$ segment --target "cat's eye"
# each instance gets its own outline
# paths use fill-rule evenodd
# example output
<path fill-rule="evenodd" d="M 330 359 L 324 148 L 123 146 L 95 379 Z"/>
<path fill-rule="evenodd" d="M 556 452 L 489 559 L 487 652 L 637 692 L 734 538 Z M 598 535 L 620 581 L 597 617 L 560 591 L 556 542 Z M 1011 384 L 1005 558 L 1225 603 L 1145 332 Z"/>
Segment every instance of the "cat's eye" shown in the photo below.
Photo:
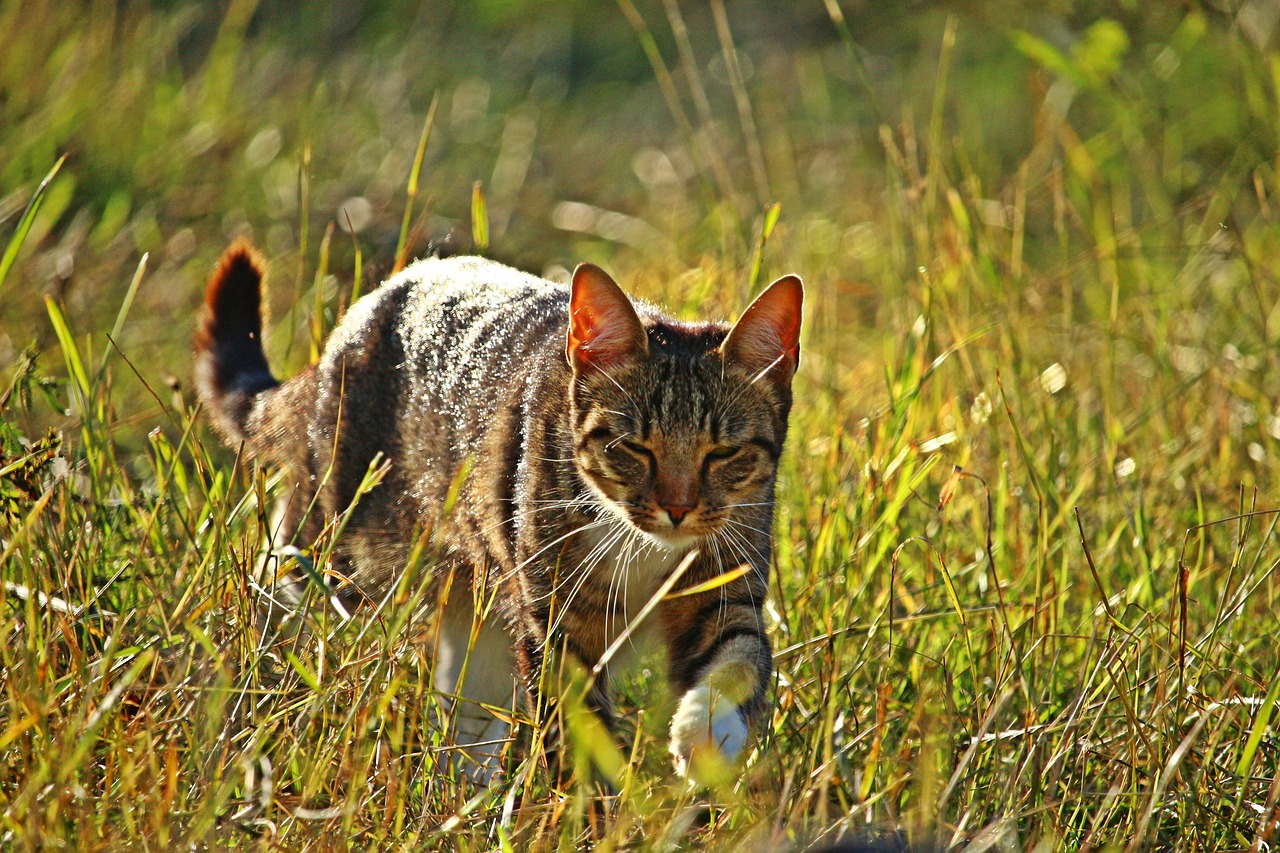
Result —
<path fill-rule="evenodd" d="M 735 456 L 743 449 L 739 446 L 720 445 L 707 452 L 705 458 L 712 461 L 722 461 Z"/>
<path fill-rule="evenodd" d="M 611 449 L 619 449 L 646 466 L 651 476 L 656 475 L 657 465 L 657 459 L 652 450 L 646 446 L 637 442 L 621 438 L 607 445 Z"/>
<path fill-rule="evenodd" d="M 623 439 L 616 442 L 632 453 L 647 458 L 653 458 L 653 453 L 651 449 L 644 445 L 630 440 Z"/>

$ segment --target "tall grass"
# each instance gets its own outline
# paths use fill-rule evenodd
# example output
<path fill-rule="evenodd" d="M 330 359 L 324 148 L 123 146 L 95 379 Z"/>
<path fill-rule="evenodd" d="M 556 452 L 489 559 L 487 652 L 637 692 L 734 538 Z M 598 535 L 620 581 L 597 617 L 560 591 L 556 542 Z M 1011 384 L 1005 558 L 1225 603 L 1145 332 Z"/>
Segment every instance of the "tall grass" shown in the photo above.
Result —
<path fill-rule="evenodd" d="M 545 850 L 570 848 L 775 850 L 850 833 L 898 830 L 918 844 L 1004 850 L 1260 849 L 1276 840 L 1280 653 L 1276 649 L 1278 374 L 1275 60 L 1240 21 L 1210 10 L 1151 10 L 1144 20 L 1063 20 L 1054 40 L 1029 11 L 997 33 L 979 17 L 929 16 L 888 33 L 919 48 L 886 72 L 888 51 L 837 3 L 814 3 L 833 28 L 824 49 L 735 43 L 750 22 L 719 2 L 705 21 L 673 2 L 656 9 L 623 2 L 617 25 L 655 81 L 623 101 L 606 85 L 548 101 L 529 88 L 522 125 L 454 82 L 436 89 L 386 85 L 387 142 L 354 115 L 351 69 L 389 74 L 414 51 L 356 48 L 284 87 L 297 104 L 267 93 L 282 47 L 229 24 L 201 66 L 178 73 L 159 61 L 189 12 L 125 11 L 114 27 L 162 34 L 112 52 L 102 25 L 78 31 L 49 3 L 25 20 L 1 4 L 7 28 L 45 28 L 61 52 L 9 54 L 0 74 L 86 82 L 22 101 L 32 132 L 21 169 L 6 230 L 3 339 L 17 365 L 0 403 L 0 847 Z M 430 622 L 421 609 L 426 566 L 414 559 L 395 595 L 348 618 L 314 593 L 304 631 L 289 636 L 263 627 L 258 573 L 277 478 L 216 446 L 184 384 L 186 339 L 201 274 L 219 249 L 224 230 L 254 229 L 272 250 L 278 341 L 321 334 L 360 279 L 364 256 L 392 267 L 415 235 L 454 225 L 492 254 L 555 268 L 582 257 L 606 263 L 627 286 L 692 315 L 739 311 L 752 288 L 786 270 L 805 275 L 810 311 L 780 492 L 771 618 L 778 668 L 771 721 L 740 776 L 695 793 L 671 778 L 664 741 L 672 701 L 647 670 L 627 681 L 616 739 L 567 712 L 574 781 L 562 786 L 518 759 L 492 791 L 468 785 L 450 759 L 449 718 L 430 689 Z M 134 138 L 115 129 L 124 115 L 57 124 L 53 101 L 88 116 L 95 87 L 57 63 L 78 51 L 94 74 L 125 68 L 111 96 L 175 122 Z M 155 183 L 105 176 L 90 157 L 72 157 L 23 219 L 60 146 L 76 138 L 112 151 L 107 164 L 160 155 Z M 373 204 L 373 225 L 332 241 L 333 207 L 299 206 L 298 180 L 333 198 L 358 189 Z M 244 165 L 164 154 L 208 122 Z M 205 187 L 216 224 L 179 211 L 206 164 L 226 185 Z M 375 168 L 336 188 L 313 176 L 363 149 Z M 612 775 L 616 793 L 605 810 L 592 805 L 590 763 Z M 631 112 L 667 133 L 620 142 L 617 124 Z M 317 159 L 262 153 L 285 138 Z M 341 519 L 306 564 L 319 573 Z M 60 251 L 89 273 L 59 276 Z"/>

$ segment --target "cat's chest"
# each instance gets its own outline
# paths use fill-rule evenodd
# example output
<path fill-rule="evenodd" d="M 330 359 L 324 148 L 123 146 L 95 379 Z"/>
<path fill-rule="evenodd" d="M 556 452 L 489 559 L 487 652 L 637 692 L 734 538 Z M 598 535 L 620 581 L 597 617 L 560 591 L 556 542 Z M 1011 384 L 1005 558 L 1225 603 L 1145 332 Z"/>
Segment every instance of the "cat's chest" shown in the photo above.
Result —
<path fill-rule="evenodd" d="M 589 531 L 586 535 L 587 550 L 582 564 L 589 573 L 589 582 L 596 588 L 597 598 L 603 593 L 603 609 L 613 618 L 624 617 L 628 623 L 633 622 L 656 593 L 664 580 L 678 565 L 688 550 L 663 547 L 642 534 L 619 535 L 615 532 Z"/>
<path fill-rule="evenodd" d="M 589 552 L 583 566 L 589 572 L 586 581 L 594 590 L 579 616 L 589 625 L 588 632 L 596 638 L 586 644 L 609 656 L 605 668 L 611 679 L 635 668 L 639 661 L 661 648 L 658 613 L 655 608 L 645 609 L 658 593 L 665 580 L 685 556 L 687 550 L 664 548 L 643 536 L 613 538 L 607 533 L 588 535 Z"/>

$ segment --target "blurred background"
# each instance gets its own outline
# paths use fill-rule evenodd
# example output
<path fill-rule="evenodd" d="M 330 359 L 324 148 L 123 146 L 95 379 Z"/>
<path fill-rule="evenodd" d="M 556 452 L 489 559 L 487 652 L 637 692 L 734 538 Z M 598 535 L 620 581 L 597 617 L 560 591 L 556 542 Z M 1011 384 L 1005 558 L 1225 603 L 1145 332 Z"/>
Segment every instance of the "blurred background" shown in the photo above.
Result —
<path fill-rule="evenodd" d="M 370 283 L 392 268 L 416 152 L 430 103 L 437 102 L 412 215 L 411 253 L 472 251 L 472 184 L 483 185 L 492 256 L 554 277 L 584 258 L 606 264 L 624 280 L 648 271 L 668 279 L 700 266 L 724 272 L 709 292 L 640 282 L 641 291 L 726 312 L 740 304 L 746 284 L 721 286 L 750 263 L 769 204 L 782 206 L 763 274 L 799 270 L 848 325 L 849 340 L 832 340 L 830 375 L 878 371 L 879 347 L 857 340 L 867 329 L 900 334 L 914 317 L 885 310 L 886 290 L 919 286 L 944 254 L 1002 290 L 1022 291 L 1049 320 L 1114 322 L 1115 294 L 1072 283 L 1096 275 L 1097 255 L 1114 268 L 1140 255 L 1173 270 L 1222 231 L 1251 227 L 1274 181 L 1277 126 L 1271 45 L 1280 3 L 1050 2 L 875 3 L 844 0 L 697 2 L 551 0 L 222 3 L 5 1 L 0 12 L 0 238 L 7 239 L 41 179 L 66 154 L 1 294 L 0 363 L 15 364 L 25 347 L 53 342 L 41 296 L 58 299 L 78 334 L 108 331 L 144 252 L 150 257 L 120 345 L 148 368 L 149 382 L 186 381 L 189 336 L 200 285 L 218 251 L 233 237 L 250 234 L 272 257 L 276 312 L 351 290 L 357 246 Z M 966 231 L 933 228 L 938 210 Z M 324 276 L 315 276 L 330 227 Z M 295 367 L 302 352 L 280 356 Z"/>

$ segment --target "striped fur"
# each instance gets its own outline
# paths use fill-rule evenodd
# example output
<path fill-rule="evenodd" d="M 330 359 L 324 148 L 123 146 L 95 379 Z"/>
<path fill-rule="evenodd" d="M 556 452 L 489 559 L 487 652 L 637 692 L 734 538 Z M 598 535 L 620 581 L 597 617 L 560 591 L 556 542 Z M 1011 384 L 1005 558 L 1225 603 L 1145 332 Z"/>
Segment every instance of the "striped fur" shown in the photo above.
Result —
<path fill-rule="evenodd" d="M 678 771 L 694 772 L 699 751 L 733 753 L 745 743 L 747 723 L 763 712 L 773 665 L 761 611 L 769 581 L 774 484 L 791 404 L 790 381 L 799 357 L 801 282 L 791 275 L 774 283 L 731 329 L 723 323 L 678 323 L 645 304 L 631 302 L 602 270 L 583 264 L 570 287 L 545 281 L 480 258 L 419 261 L 353 305 L 330 337 L 316 366 L 281 384 L 272 377 L 261 348 L 261 259 L 249 246 L 231 247 L 207 285 L 206 308 L 195 340 L 199 395 L 223 439 L 291 470 L 294 487 L 283 513 L 283 539 L 304 546 L 350 504 L 370 462 L 380 452 L 391 464 L 387 476 L 352 512 L 330 568 L 351 582 L 340 591 L 353 601 L 379 597 L 394 585 L 423 529 L 432 529 L 436 576 L 452 578 L 449 616 L 442 622 L 438 689 L 491 705 L 509 703 L 514 678 L 538 708 L 545 706 L 544 675 L 550 652 L 563 650 L 591 669 L 623 633 L 649 633 L 665 640 L 670 682 L 681 698 L 671 742 Z M 451 665 L 476 638 L 458 599 L 490 600 L 495 609 L 479 635 L 486 647 L 512 650 L 469 665 L 498 667 L 458 684 L 467 668 Z M 669 597 L 638 627 L 638 613 L 691 550 L 697 553 L 676 586 L 687 590 L 745 564 L 749 571 L 709 591 Z M 455 736 L 488 777 L 498 764 L 477 745 L 505 729 L 478 720 Z M 610 720 L 607 678 L 591 692 L 598 713 Z M 471 466 L 450 513 L 442 509 L 462 467 Z"/>

